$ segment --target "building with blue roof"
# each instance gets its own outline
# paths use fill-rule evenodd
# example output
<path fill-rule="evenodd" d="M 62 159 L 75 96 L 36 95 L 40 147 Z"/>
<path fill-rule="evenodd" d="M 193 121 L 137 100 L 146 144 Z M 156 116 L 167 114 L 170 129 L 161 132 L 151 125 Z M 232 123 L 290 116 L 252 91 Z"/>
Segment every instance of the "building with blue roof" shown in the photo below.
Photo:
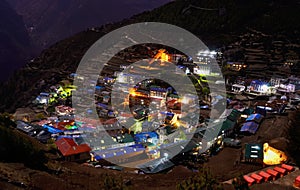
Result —
<path fill-rule="evenodd" d="M 155 132 L 145 132 L 141 133 L 135 134 L 134 139 L 136 143 L 143 143 L 150 142 L 154 144 L 157 144 L 159 139 L 159 137 L 157 133 Z"/>
<path fill-rule="evenodd" d="M 246 120 L 247 122 L 251 121 L 255 121 L 256 123 L 260 123 L 262 121 L 263 117 L 264 116 L 258 113 L 255 114 L 251 114 Z"/>
<path fill-rule="evenodd" d="M 52 126 L 45 124 L 44 123 L 43 128 L 44 128 L 48 130 L 48 132 L 53 133 L 51 134 L 55 134 L 63 132 L 63 130 L 58 129 Z"/>
<path fill-rule="evenodd" d="M 241 132 L 247 133 L 254 134 L 257 132 L 259 125 L 258 123 L 251 121 L 252 122 L 248 122 L 244 123 L 242 127 L 241 128 L 240 132 Z"/>

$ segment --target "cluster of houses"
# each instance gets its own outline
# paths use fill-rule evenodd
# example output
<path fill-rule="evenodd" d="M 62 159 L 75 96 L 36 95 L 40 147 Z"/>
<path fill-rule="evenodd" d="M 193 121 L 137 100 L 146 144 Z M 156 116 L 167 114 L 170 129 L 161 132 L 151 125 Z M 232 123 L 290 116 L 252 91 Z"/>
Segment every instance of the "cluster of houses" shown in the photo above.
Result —
<path fill-rule="evenodd" d="M 88 118 L 93 111 L 90 107 L 84 108 L 87 112 L 75 118 L 76 110 L 66 104 L 66 100 L 71 96 L 76 87 L 67 82 L 51 87 L 49 91 L 41 93 L 35 100 L 35 104 L 55 107 L 50 117 L 31 123 L 20 121 L 16 122 L 18 129 L 46 144 L 49 139 L 54 139 L 57 147 L 64 159 L 70 161 L 77 161 L 89 159 L 106 164 L 119 164 L 131 162 L 146 173 L 156 173 L 173 165 L 168 160 L 173 156 L 169 154 L 180 147 L 179 155 L 192 155 L 198 158 L 207 154 L 211 155 L 222 149 L 223 145 L 234 146 L 241 146 L 235 138 L 235 134 L 255 134 L 267 111 L 276 110 L 281 113 L 285 108 L 285 101 L 300 88 L 300 80 L 291 77 L 287 79 L 277 78 L 272 78 L 271 81 L 253 80 L 248 87 L 243 83 L 232 85 L 232 91 L 238 94 L 243 91 L 251 93 L 264 94 L 283 93 L 280 101 L 274 99 L 263 104 L 257 104 L 254 109 L 246 108 L 238 101 L 229 100 L 228 103 L 233 109 L 226 109 L 220 118 L 214 121 L 208 126 L 195 119 L 193 113 L 203 108 L 199 106 L 198 98 L 190 94 L 179 97 L 175 89 L 165 84 L 160 83 L 152 79 L 148 79 L 140 73 L 121 73 L 122 69 L 131 69 L 125 65 L 111 65 L 110 76 L 99 77 L 98 81 L 85 80 L 85 76 L 79 76 L 75 74 L 71 74 L 73 78 L 79 79 L 91 86 L 95 86 L 95 91 L 86 92 L 95 95 L 96 111 L 100 118 L 98 121 Z M 211 63 L 224 55 L 220 52 L 206 51 L 199 53 L 197 61 L 181 55 L 161 56 L 167 59 L 174 59 L 177 65 L 175 73 L 183 70 L 185 74 L 200 76 L 199 83 L 205 83 L 209 82 L 202 76 L 214 75 L 216 70 Z M 114 87 L 127 94 L 129 98 L 117 97 L 124 107 L 130 107 L 132 114 L 114 110 L 111 105 L 112 99 L 111 91 Z M 235 61 L 231 66 L 238 70 L 248 67 Z M 127 127 L 127 122 L 133 113 L 136 121 Z M 181 107 L 188 107 L 187 113 L 181 113 Z M 224 97 L 220 96 L 212 98 L 215 100 L 224 99 Z M 136 165 L 139 160 L 146 160 L 143 164 Z M 213 138 L 208 134 L 216 134 Z M 135 88 L 129 88 L 132 84 Z M 135 81 L 140 81 L 136 85 Z M 150 108 L 155 105 L 155 109 Z"/>
<path fill-rule="evenodd" d="M 288 96 L 297 96 L 296 92 L 300 90 L 300 78 L 294 77 L 293 76 L 286 78 L 278 76 L 273 76 L 269 81 L 267 80 L 252 80 L 248 85 L 244 83 L 246 79 L 241 81 L 238 81 L 238 83 L 233 84 L 231 90 L 236 93 L 251 93 L 259 95 L 281 95 L 286 101 Z"/>
<path fill-rule="evenodd" d="M 63 80 L 58 84 L 54 86 L 51 86 L 48 90 L 48 92 L 41 92 L 36 98 L 33 102 L 34 104 L 39 105 L 49 105 L 57 103 L 61 100 L 65 100 L 69 97 L 71 97 L 73 91 L 77 89 L 76 88 L 74 85 L 73 86 L 69 80 Z"/>
<path fill-rule="evenodd" d="M 283 75 L 290 74 L 288 75 L 296 74 L 299 69 L 299 57 L 297 52 L 299 51 L 299 46 L 294 43 L 289 41 L 286 36 L 280 35 L 281 36 L 273 35 L 268 35 L 257 31 L 249 30 L 249 32 L 242 35 L 238 37 L 236 41 L 230 44 L 225 47 L 221 48 L 222 54 L 220 61 L 222 66 L 223 66 L 230 70 L 239 71 L 247 71 L 247 75 L 257 78 L 261 77 L 260 72 L 262 72 L 268 77 L 274 74 Z"/>
<path fill-rule="evenodd" d="M 172 110 L 180 110 L 182 103 L 191 106 L 190 112 L 193 112 L 197 104 L 195 96 L 187 95 L 181 99 L 172 88 L 150 85 L 147 90 L 142 91 L 140 87 L 147 84 L 142 84 L 133 91 L 129 92 L 132 97 L 131 99 L 136 115 L 140 115 L 141 119 L 128 129 L 119 121 L 114 117 L 118 116 L 123 117 L 125 121 L 128 116 L 124 113 L 118 113 L 113 110 L 110 105 L 111 100 L 110 93 L 115 78 L 103 77 L 96 81 L 91 81 L 95 87 L 95 92 L 90 92 L 95 94 L 97 110 L 101 120 L 101 126 L 97 126 L 99 122 L 84 117 L 74 119 L 77 110 L 65 105 L 65 101 L 58 100 L 69 98 L 76 87 L 70 84 L 61 84 L 51 87 L 49 91 L 41 93 L 36 99 L 34 103 L 38 105 L 50 106 L 54 107 L 48 118 L 33 122 L 18 121 L 17 128 L 27 134 L 36 138 L 43 143 L 47 143 L 50 139 L 54 139 L 60 153 L 67 160 L 84 160 L 91 154 L 92 160 L 101 161 L 113 158 L 113 162 L 124 162 L 130 158 L 131 161 L 140 157 L 147 158 L 151 163 L 155 160 L 162 162 L 165 158 L 165 153 L 161 154 L 161 148 L 165 144 L 172 148 L 182 141 L 186 141 L 186 134 L 191 132 L 190 127 L 198 123 L 185 123 L 181 120 L 184 116 L 180 113 Z M 133 77 L 141 77 L 138 75 L 130 75 L 124 76 L 118 75 L 117 79 L 121 85 L 120 90 L 124 84 L 124 90 L 128 89 L 127 84 L 131 82 Z M 137 105 L 148 105 L 150 101 L 154 101 L 159 111 L 155 112 L 148 111 Z M 163 111 L 159 108 L 166 104 L 172 109 Z M 74 77 L 81 77 L 84 81 L 84 76 L 79 76 L 76 74 L 70 74 Z M 92 110 L 87 108 L 87 116 Z M 98 131 L 99 127 L 106 131 Z M 154 122 L 155 117 L 160 122 Z M 146 93 L 146 97 L 139 96 Z"/>

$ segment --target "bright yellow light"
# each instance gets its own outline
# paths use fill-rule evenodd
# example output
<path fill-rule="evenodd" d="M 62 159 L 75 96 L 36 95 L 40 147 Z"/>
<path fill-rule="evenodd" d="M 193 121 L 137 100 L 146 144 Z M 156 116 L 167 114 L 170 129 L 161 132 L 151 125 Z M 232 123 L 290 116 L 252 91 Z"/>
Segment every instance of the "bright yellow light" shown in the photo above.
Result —
<path fill-rule="evenodd" d="M 275 165 L 283 163 L 286 161 L 287 161 L 287 155 L 286 157 L 285 153 L 270 146 L 269 145 L 268 143 L 264 143 L 263 147 L 264 155 L 263 162 L 267 165 Z"/>
<path fill-rule="evenodd" d="M 131 88 L 129 91 L 129 94 L 132 96 L 136 96 L 136 92 L 135 89 Z"/>
<path fill-rule="evenodd" d="M 159 59 L 163 62 L 169 62 L 170 60 L 170 55 L 167 54 L 165 49 L 161 49 L 157 51 L 159 52 L 154 56 L 154 59 Z M 154 60 L 153 60 L 149 63 L 151 64 Z"/>

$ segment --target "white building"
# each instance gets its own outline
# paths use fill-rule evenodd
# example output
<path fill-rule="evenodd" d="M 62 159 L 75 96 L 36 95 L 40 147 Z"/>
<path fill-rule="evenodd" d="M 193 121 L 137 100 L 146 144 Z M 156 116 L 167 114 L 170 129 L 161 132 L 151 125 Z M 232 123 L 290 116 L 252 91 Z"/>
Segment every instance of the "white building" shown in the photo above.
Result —
<path fill-rule="evenodd" d="M 240 93 L 244 91 L 246 87 L 243 85 L 237 84 L 233 84 L 232 87 L 232 91 L 236 93 Z"/>

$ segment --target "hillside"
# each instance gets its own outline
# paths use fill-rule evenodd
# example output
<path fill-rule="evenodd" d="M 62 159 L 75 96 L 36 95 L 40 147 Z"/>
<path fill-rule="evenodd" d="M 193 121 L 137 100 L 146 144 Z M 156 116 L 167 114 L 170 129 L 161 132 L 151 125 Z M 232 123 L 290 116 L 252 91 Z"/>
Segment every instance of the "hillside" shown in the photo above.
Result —
<path fill-rule="evenodd" d="M 54 43 L 88 28 L 94 27 L 113 22 L 119 21 L 124 18 L 127 18 L 135 14 L 158 7 L 170 1 L 168 0 L 140 0 L 136 1 L 128 0 L 112 0 L 108 1 L 90 0 L 75 0 L 77 1 L 68 0 L 9 0 L 10 3 L 19 14 L 23 16 L 29 34 L 33 42 L 42 49 L 48 47 Z"/>
<path fill-rule="evenodd" d="M 29 36 L 28 35 L 23 22 L 22 17 L 15 12 L 6 1 L 0 1 L 0 69 L 1 73 L 0 77 L 0 81 L 5 79 L 16 69 L 21 67 L 25 61 L 30 52 L 27 50 L 30 46 Z"/>
<path fill-rule="evenodd" d="M 300 1 L 296 0 L 287 1 L 281 0 L 272 0 L 262 1 L 256 0 L 252 1 L 238 0 L 185 0 L 187 1 L 177 0 L 145 14 L 138 15 L 135 19 L 140 22 L 149 21 L 161 22 L 173 24 L 184 28 L 204 38 L 213 45 L 222 42 L 227 43 L 228 41 L 224 38 L 223 34 L 238 34 L 245 31 L 248 28 L 252 28 L 269 34 L 280 33 L 286 33 L 290 36 L 298 36 L 300 29 L 300 25 L 298 21 L 300 16 L 298 11 L 300 7 Z"/>
<path fill-rule="evenodd" d="M 299 43 L 299 22 L 296 22 L 299 17 L 298 11 L 300 4 L 295 0 L 286 2 L 282 0 L 270 1 L 265 1 L 255 0 L 250 2 L 239 0 L 205 0 L 201 1 L 195 0 L 176 0 L 152 11 L 137 15 L 130 19 L 91 30 L 87 30 L 77 34 L 74 36 L 57 43 L 41 53 L 36 59 L 18 72 L 2 89 L 0 93 L 0 101 L 1 109 L 12 112 L 18 107 L 26 106 L 44 87 L 38 86 L 43 79 L 49 85 L 54 84 L 69 73 L 74 72 L 83 55 L 92 44 L 104 34 L 112 30 L 131 23 L 146 21 L 154 21 L 165 22 L 177 25 L 191 31 L 200 37 L 210 48 L 219 47 L 224 47 L 237 40 L 239 35 L 246 33 L 249 29 L 262 31 L 270 35 L 283 35 L 291 42 Z"/>

